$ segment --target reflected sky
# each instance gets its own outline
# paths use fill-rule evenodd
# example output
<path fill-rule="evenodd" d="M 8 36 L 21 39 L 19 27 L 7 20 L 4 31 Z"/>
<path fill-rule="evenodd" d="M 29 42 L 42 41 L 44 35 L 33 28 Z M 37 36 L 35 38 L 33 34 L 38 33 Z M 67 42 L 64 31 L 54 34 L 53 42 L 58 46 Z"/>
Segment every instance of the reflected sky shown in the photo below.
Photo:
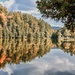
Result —
<path fill-rule="evenodd" d="M 3 75 L 74 75 L 75 73 L 75 56 L 70 56 L 70 54 L 64 53 L 62 50 L 53 48 L 54 49 L 50 49 L 52 50 L 41 58 L 37 58 L 37 57 L 33 60 L 30 62 L 24 63 L 20 62 L 22 63 L 16 65 L 14 64 L 9 64 L 11 65 L 7 64 L 5 67 L 5 68 L 0 70 L 0 74 Z"/>
<path fill-rule="evenodd" d="M 3 75 L 74 75 L 75 73 L 75 41 L 67 42 L 65 41 L 53 43 L 52 40 L 47 38 L 48 39 L 43 39 L 39 38 L 41 39 L 33 39 L 31 40 L 30 38 L 30 41 L 26 40 L 19 39 L 5 40 L 0 39 L 0 74 Z"/>

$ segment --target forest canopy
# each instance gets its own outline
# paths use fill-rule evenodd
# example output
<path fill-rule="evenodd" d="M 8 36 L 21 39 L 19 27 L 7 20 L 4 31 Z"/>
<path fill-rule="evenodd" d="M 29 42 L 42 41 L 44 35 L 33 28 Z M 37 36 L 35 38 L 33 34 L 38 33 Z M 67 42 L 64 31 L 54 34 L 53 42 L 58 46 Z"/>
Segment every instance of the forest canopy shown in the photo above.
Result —
<path fill-rule="evenodd" d="M 37 7 L 41 13 L 43 18 L 44 17 L 45 17 L 53 19 L 56 21 L 62 20 L 60 21 L 63 22 L 67 29 L 71 29 L 69 30 L 74 31 L 75 29 L 75 0 L 38 0 L 36 1 Z"/>
<path fill-rule="evenodd" d="M 15 12 L 11 12 L 7 11 L 7 9 L 1 5 L 0 6 L 0 38 L 46 38 L 50 37 L 52 33 L 52 29 L 50 25 L 42 20 L 43 19 L 39 19 L 39 20 L 31 15 L 27 14 L 28 13 Z"/>

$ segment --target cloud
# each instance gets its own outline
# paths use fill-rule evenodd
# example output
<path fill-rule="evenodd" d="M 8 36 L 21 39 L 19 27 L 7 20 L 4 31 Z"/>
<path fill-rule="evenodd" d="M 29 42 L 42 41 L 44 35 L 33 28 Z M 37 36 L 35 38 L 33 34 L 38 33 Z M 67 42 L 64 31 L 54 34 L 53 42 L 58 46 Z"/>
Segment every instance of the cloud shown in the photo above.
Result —
<path fill-rule="evenodd" d="M 36 0 L 15 0 L 13 4 L 12 5 L 9 10 L 14 11 L 22 11 L 20 12 L 25 13 L 32 14 L 33 16 L 36 15 L 34 16 L 38 15 L 39 17 L 40 13 L 39 11 L 38 13 L 38 9 L 36 7 Z M 40 17 L 41 17 L 41 16 L 40 15 Z"/>
<path fill-rule="evenodd" d="M 7 8 L 7 9 L 11 9 L 10 8 L 15 2 L 15 0 L 5 0 L 7 1 L 0 2 L 0 4 L 1 4 Z"/>
<path fill-rule="evenodd" d="M 36 2 L 35 4 L 36 0 L 15 0 L 15 3 L 19 5 L 24 5 L 28 7 L 35 7 L 36 6 Z"/>
<path fill-rule="evenodd" d="M 11 75 L 13 72 L 9 66 L 10 65 L 5 65 L 7 66 L 3 69 L 0 70 L 7 73 L 9 74 L 7 75 Z"/>
<path fill-rule="evenodd" d="M 39 75 L 68 75 L 66 74 L 70 75 L 74 75 L 75 74 L 74 70 L 75 72 L 75 67 L 74 63 L 70 62 L 67 58 L 62 58 L 62 59 L 57 56 L 52 56 L 51 58 L 51 56 L 46 59 L 48 60 L 42 60 L 38 59 L 34 61 L 30 62 L 29 62 L 26 64 L 21 64 L 15 67 L 18 67 L 16 69 L 18 70 L 14 70 L 14 71 L 13 75 L 22 75 L 20 74 L 25 75 L 23 74 L 30 75 L 36 75 L 34 74 Z M 52 58 L 54 59 L 51 59 Z M 25 66 L 25 67 L 24 68 L 24 66 Z M 23 68 L 22 69 L 22 67 L 23 67 Z"/>
<path fill-rule="evenodd" d="M 0 0 L 0 2 L 3 2 L 8 1 L 10 0 Z"/>
<path fill-rule="evenodd" d="M 22 75 L 20 74 L 25 75 L 25 74 L 28 75 L 36 75 L 34 74 L 39 75 L 74 75 L 75 73 L 75 59 L 74 61 L 75 57 L 72 57 L 66 54 L 64 54 L 64 52 L 59 49 L 60 50 L 56 49 L 52 49 L 52 52 L 51 52 L 39 59 L 40 58 L 35 58 L 37 59 L 30 61 L 32 62 L 23 63 L 21 62 L 20 64 L 16 65 L 7 65 L 2 71 L 6 72 L 10 75 Z"/>
<path fill-rule="evenodd" d="M 66 57 L 65 58 L 61 56 L 55 55 L 50 55 L 50 52 L 49 54 L 40 59 L 36 59 L 32 61 L 27 63 L 28 64 L 21 64 L 17 66 L 16 65 L 17 69 L 16 67 L 17 71 L 15 69 L 14 74 L 14 75 L 19 74 L 20 75 L 22 72 L 23 74 L 24 75 L 24 74 L 29 75 L 36 75 L 34 74 L 39 75 L 67 75 L 65 74 L 71 75 L 69 74 L 74 75 L 75 71 L 74 73 L 75 69 L 75 65 L 74 62 L 70 61 L 70 59 Z"/>
<path fill-rule="evenodd" d="M 26 11 L 18 10 L 21 11 L 23 13 L 27 13 L 32 15 L 36 14 L 34 15 L 39 15 L 41 13 L 37 12 L 37 10 Z"/>
<path fill-rule="evenodd" d="M 8 0 L 10 1 L 5 1 L 4 4 L 8 9 L 15 3 L 15 0 Z"/>
<path fill-rule="evenodd" d="M 18 10 L 23 10 L 24 11 L 28 10 L 32 10 L 36 9 L 36 2 L 35 4 L 36 0 L 15 0 L 15 2 L 11 8 L 16 8 L 14 7 L 16 6 Z M 11 10 L 12 10 L 13 9 L 11 9 Z"/>

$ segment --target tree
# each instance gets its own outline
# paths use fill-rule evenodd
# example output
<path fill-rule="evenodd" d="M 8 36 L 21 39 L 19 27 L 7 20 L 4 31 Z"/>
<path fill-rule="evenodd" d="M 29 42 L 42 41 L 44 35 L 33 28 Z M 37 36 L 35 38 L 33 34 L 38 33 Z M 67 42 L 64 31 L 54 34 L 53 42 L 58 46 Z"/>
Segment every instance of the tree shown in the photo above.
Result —
<path fill-rule="evenodd" d="M 4 38 L 2 39 L 7 38 L 12 38 L 10 39 L 20 38 L 25 38 L 29 37 L 32 38 L 30 37 L 35 38 L 37 37 L 38 39 L 41 35 L 41 37 L 45 37 L 44 34 L 45 36 L 45 32 L 51 33 L 52 29 L 51 27 L 50 29 L 50 25 L 45 22 L 44 21 L 40 19 L 40 20 L 37 19 L 31 15 L 19 12 L 11 12 L 7 11 L 7 9 L 1 5 L 0 6 L 0 28 L 1 26 L 0 34 L 3 36 L 0 36 Z M 48 37 L 52 35 L 51 34 L 47 35 L 49 34 L 46 34 Z"/>
<path fill-rule="evenodd" d="M 60 21 L 63 22 L 67 29 L 71 29 L 69 30 L 74 31 L 75 27 L 75 0 L 37 0 L 36 3 L 37 3 L 37 7 L 41 13 L 42 15 L 42 17 L 46 17 L 49 18 L 50 16 L 50 18 L 55 20 L 56 21 L 62 20 Z"/>

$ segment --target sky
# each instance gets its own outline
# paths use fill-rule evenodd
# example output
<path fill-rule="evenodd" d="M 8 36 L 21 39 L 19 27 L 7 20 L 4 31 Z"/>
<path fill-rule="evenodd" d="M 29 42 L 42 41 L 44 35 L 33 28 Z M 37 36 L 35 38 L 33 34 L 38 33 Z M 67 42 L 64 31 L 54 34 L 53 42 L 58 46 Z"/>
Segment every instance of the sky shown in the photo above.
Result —
<path fill-rule="evenodd" d="M 34 16 L 39 19 L 40 18 L 41 18 L 52 26 L 59 26 L 60 27 L 64 25 L 60 22 L 54 22 L 56 21 L 49 19 L 51 18 L 48 19 L 42 18 L 40 13 L 36 7 L 36 1 L 38 0 L 0 0 L 0 4 L 1 4 L 6 7 L 9 11 L 21 11 L 21 12 L 30 14 Z"/>

